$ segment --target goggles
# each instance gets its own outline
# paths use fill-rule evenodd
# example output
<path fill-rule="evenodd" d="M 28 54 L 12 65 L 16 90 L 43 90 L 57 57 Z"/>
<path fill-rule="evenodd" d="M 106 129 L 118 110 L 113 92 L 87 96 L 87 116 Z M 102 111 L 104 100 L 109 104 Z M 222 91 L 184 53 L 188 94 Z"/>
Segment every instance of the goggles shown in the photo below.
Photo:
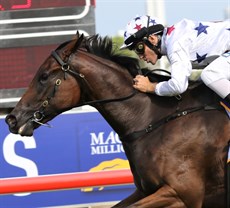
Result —
<path fill-rule="evenodd" d="M 145 52 L 145 44 L 142 42 L 137 43 L 134 47 L 134 49 L 133 49 L 135 53 L 139 55 L 143 55 Z"/>

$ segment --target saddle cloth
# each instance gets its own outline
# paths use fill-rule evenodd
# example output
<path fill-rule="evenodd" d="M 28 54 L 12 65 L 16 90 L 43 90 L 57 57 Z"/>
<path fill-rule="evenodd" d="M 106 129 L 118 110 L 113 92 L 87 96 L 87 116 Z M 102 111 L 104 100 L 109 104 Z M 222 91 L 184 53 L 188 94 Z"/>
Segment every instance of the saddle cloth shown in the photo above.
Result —
<path fill-rule="evenodd" d="M 222 108 L 223 106 L 230 120 L 230 107 L 228 106 L 226 105 L 228 104 L 223 103 L 225 102 L 220 101 L 220 106 L 221 104 Z"/>
<path fill-rule="evenodd" d="M 230 166 L 230 143 L 229 145 L 228 154 L 227 162 Z"/>

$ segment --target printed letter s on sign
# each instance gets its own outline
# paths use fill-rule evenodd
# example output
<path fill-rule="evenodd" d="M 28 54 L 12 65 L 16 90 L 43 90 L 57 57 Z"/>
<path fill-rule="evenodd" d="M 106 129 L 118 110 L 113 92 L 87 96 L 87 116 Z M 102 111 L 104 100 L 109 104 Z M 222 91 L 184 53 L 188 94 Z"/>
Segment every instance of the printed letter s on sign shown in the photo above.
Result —
<path fill-rule="evenodd" d="M 31 177 L 36 176 L 38 176 L 38 170 L 36 165 L 33 161 L 26 158 L 20 156 L 15 153 L 15 144 L 18 142 L 22 142 L 24 145 L 25 149 L 31 149 L 36 148 L 36 143 L 34 137 L 22 137 L 18 135 L 13 134 L 9 134 L 5 139 L 3 145 L 3 155 L 7 163 L 8 163 L 11 165 L 21 168 L 25 170 L 27 176 Z M 14 194 L 18 196 L 24 196 L 29 194 L 27 193 L 25 194 Z"/>

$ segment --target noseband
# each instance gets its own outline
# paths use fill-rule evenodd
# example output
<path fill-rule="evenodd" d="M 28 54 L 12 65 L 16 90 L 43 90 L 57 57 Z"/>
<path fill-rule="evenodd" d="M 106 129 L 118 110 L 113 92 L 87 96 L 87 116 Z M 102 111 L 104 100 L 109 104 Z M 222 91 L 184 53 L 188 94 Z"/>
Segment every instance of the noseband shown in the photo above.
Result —
<path fill-rule="evenodd" d="M 49 95 L 45 101 L 44 100 L 41 107 L 38 111 L 34 112 L 33 116 L 31 120 L 36 123 L 50 127 L 50 125 L 49 124 L 45 124 L 41 122 L 44 118 L 45 117 L 44 110 L 49 104 L 49 101 L 54 97 L 58 87 L 61 83 L 62 82 L 61 79 L 57 79 L 55 83 L 54 89 L 50 96 Z M 64 73 L 64 80 L 66 80 L 66 73 L 67 73 L 82 80 L 86 83 L 88 83 L 83 74 L 72 70 L 68 62 L 64 62 L 61 58 L 56 51 L 52 51 L 51 55 L 52 55 L 61 67 L 61 69 Z M 78 107 L 84 105 L 89 105 L 96 104 L 100 103 L 100 104 L 112 102 L 116 102 L 126 100 L 132 98 L 137 92 L 135 89 L 130 95 L 118 98 L 114 98 L 106 99 L 99 100 L 89 101 L 79 104 L 76 106 L 74 107 Z"/>

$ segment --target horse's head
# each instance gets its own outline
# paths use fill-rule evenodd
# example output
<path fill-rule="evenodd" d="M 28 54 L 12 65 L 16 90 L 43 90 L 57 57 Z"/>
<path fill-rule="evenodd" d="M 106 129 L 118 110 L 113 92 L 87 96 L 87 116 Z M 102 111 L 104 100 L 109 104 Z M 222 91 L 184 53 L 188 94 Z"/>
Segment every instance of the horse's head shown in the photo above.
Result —
<path fill-rule="evenodd" d="M 45 61 L 40 67 L 27 90 L 11 113 L 5 118 L 11 132 L 25 136 L 29 136 L 33 134 L 33 130 L 46 123 L 59 114 L 74 107 L 87 104 L 94 102 L 100 100 L 113 100 L 120 97 L 125 97 L 129 95 L 133 92 L 132 81 L 132 77 L 137 71 L 139 65 L 137 59 L 129 57 L 125 55 L 114 53 L 112 39 L 106 37 L 102 38 L 97 35 L 86 37 L 77 33 L 76 38 L 60 45 Z M 125 67 L 129 70 L 124 70 Z"/>
<path fill-rule="evenodd" d="M 11 113 L 6 117 L 6 121 L 12 133 L 17 133 L 24 136 L 29 136 L 33 134 L 33 130 L 43 124 L 50 120 L 62 112 L 72 108 L 80 101 L 81 95 L 79 85 L 76 76 L 69 75 L 69 72 L 67 76 L 67 72 L 71 67 L 68 61 L 70 57 L 78 48 L 81 44 L 83 39 L 83 35 L 79 36 L 77 33 L 77 38 L 74 40 L 65 43 L 58 47 L 45 61 L 40 67 L 26 92 Z M 81 75 L 76 73 L 75 75 Z"/>

